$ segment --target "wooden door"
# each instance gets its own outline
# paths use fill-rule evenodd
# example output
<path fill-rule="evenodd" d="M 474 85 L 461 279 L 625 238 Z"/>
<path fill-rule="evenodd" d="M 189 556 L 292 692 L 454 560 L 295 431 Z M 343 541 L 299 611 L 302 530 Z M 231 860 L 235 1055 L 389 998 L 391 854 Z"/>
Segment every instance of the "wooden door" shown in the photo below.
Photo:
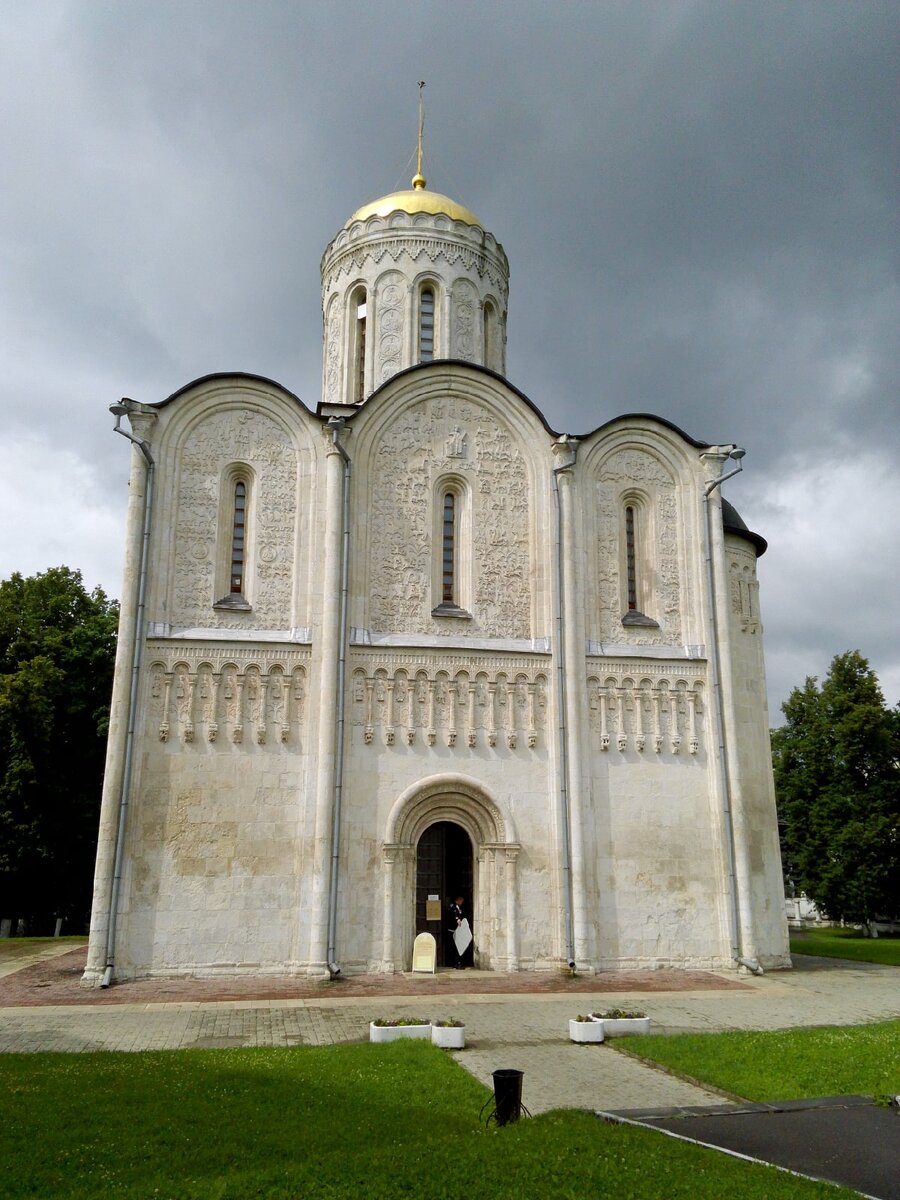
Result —
<path fill-rule="evenodd" d="M 437 962 L 441 967 L 453 960 L 448 945 L 447 907 L 457 895 L 462 895 L 465 902 L 465 911 L 471 926 L 473 902 L 472 882 L 473 878 L 472 845 L 464 829 L 452 822 L 439 822 L 428 828 L 420 838 L 417 849 L 416 894 L 416 933 L 429 932 L 435 936 L 437 943 Z M 440 920 L 428 920 L 427 909 L 428 896 L 438 896 L 440 905 Z M 467 966 L 472 964 L 472 946 L 463 959 Z"/>

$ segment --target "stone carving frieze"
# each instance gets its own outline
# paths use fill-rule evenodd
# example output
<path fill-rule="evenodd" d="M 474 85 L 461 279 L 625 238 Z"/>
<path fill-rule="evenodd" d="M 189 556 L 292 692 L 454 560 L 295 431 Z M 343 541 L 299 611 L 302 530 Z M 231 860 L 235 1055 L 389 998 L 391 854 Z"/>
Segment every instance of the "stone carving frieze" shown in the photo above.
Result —
<path fill-rule="evenodd" d="M 471 544 L 460 544 L 459 555 L 471 555 L 472 594 L 468 604 L 473 618 L 466 626 L 467 634 L 503 637 L 531 637 L 530 507 L 526 464 L 509 431 L 476 402 L 449 398 L 444 401 L 423 401 L 409 408 L 389 427 L 378 445 L 369 501 L 369 563 L 370 627 L 380 633 L 425 632 L 449 635 L 459 633 L 457 624 L 448 625 L 430 615 L 438 600 L 431 595 L 439 546 L 435 546 L 435 488 L 442 475 L 450 473 L 467 481 L 471 519 L 462 525 L 460 537 L 470 528 Z"/>
<path fill-rule="evenodd" d="M 546 744 L 550 698 L 550 678 L 546 663 L 482 659 L 474 661 L 464 656 L 446 656 L 439 666 L 421 661 L 411 654 L 371 659 L 353 666 L 350 690 L 349 722 L 362 730 L 364 744 L 446 746 L 454 748 L 482 746 L 527 751 Z"/>
<path fill-rule="evenodd" d="M 387 236 L 370 243 L 348 247 L 333 258 L 323 279 L 323 291 L 327 293 L 345 274 L 362 272 L 369 262 L 378 265 L 386 261 L 396 263 L 404 256 L 413 264 L 424 258 L 434 265 L 439 259 L 452 267 L 460 265 L 467 271 L 475 271 L 480 278 L 487 278 L 496 290 L 505 308 L 508 286 L 506 273 L 494 258 L 473 247 L 455 240 L 424 235 Z"/>
<path fill-rule="evenodd" d="M 231 464 L 248 464 L 255 475 L 250 511 L 256 516 L 247 544 L 256 550 L 246 569 L 253 575 L 253 627 L 264 629 L 281 628 L 290 623 L 297 494 L 298 457 L 285 430 L 274 420 L 257 409 L 232 409 L 211 413 L 191 432 L 182 449 L 176 512 L 170 621 L 177 625 L 241 629 L 245 624 L 237 614 L 213 610 L 217 588 L 225 590 L 223 577 L 217 577 L 217 565 L 231 550 L 220 541 L 230 538 L 230 530 L 219 529 L 220 513 L 230 509 L 218 494 L 225 471 Z"/>
<path fill-rule="evenodd" d="M 640 677 L 622 673 L 589 676 L 587 682 L 589 723 L 593 746 L 603 752 L 669 755 L 697 755 L 701 752 L 705 726 L 705 688 L 703 679 L 682 677 L 655 671 L 652 677 Z"/>
<path fill-rule="evenodd" d="M 149 649 L 147 678 L 146 735 L 164 742 L 173 742 L 185 746 L 203 743 L 224 746 L 245 743 L 267 746 L 287 745 L 302 749 L 302 735 L 307 716 L 309 652 L 290 652 L 276 659 L 253 659 L 246 651 L 206 646 L 202 648 L 180 647 L 178 661 Z"/>

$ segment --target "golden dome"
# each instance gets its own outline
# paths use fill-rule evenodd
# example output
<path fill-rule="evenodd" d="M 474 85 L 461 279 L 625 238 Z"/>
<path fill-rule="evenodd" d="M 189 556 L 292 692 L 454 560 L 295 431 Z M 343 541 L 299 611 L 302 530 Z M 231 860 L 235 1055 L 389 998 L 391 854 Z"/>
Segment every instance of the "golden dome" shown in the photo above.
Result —
<path fill-rule="evenodd" d="M 445 195 L 424 189 L 424 180 L 420 174 L 413 181 L 415 186 L 411 189 L 395 192 L 362 206 L 354 212 L 347 224 L 359 220 L 363 221 L 372 216 L 386 216 L 398 210 L 411 214 L 421 213 L 438 214 L 445 214 L 451 218 L 472 225 L 483 227 L 478 218 L 469 210 Z"/>

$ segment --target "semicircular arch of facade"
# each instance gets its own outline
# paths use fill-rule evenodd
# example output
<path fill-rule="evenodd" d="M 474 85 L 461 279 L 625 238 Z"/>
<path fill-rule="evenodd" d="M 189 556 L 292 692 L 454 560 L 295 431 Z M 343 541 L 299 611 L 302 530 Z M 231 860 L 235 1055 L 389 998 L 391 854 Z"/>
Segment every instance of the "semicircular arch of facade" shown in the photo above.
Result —
<path fill-rule="evenodd" d="M 438 403 L 452 399 L 477 405 L 512 436 L 526 463 L 533 484 L 540 458 L 549 461 L 550 432 L 537 410 L 519 394 L 492 373 L 452 360 L 437 360 L 398 373 L 370 397 L 365 406 L 350 418 L 354 433 L 353 456 L 365 470 L 377 454 L 380 442 L 392 424 L 417 405 L 429 402 Z"/>
<path fill-rule="evenodd" d="M 695 473 L 698 468 L 699 457 L 697 451 L 689 447 L 667 426 L 653 422 L 640 425 L 635 422 L 620 425 L 611 430 L 605 428 L 582 443 L 579 458 L 579 464 L 585 473 L 595 478 L 601 478 L 604 468 L 615 455 L 623 451 L 632 451 L 645 454 L 656 460 L 675 483 L 681 477 Z"/>
<path fill-rule="evenodd" d="M 224 413 L 255 412 L 267 417 L 276 425 L 297 453 L 304 451 L 315 454 L 317 442 L 314 433 L 321 422 L 273 385 L 271 389 L 236 379 L 223 378 L 215 381 L 202 383 L 194 396 L 187 392 L 182 394 L 183 403 L 166 415 L 166 420 L 159 439 L 158 454 L 172 453 L 179 455 L 191 437 L 210 418 Z"/>
<path fill-rule="evenodd" d="M 479 782 L 461 774 L 445 773 L 420 781 L 406 789 L 394 803 L 388 818 L 385 834 L 385 844 L 415 845 L 425 830 L 437 822 L 452 821 L 465 829 L 475 848 L 484 844 L 515 844 L 515 834 L 510 816 L 502 812 L 499 806 Z"/>

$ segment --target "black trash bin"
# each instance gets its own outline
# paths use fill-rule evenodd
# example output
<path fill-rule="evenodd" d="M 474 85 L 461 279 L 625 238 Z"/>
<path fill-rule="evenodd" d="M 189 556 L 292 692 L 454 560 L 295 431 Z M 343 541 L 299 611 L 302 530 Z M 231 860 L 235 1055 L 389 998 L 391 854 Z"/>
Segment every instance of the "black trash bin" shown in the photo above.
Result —
<path fill-rule="evenodd" d="M 498 1127 L 519 1119 L 523 1107 L 521 1102 L 523 1073 L 521 1070 L 509 1069 L 499 1069 L 492 1072 L 495 1102 L 494 1116 Z"/>

